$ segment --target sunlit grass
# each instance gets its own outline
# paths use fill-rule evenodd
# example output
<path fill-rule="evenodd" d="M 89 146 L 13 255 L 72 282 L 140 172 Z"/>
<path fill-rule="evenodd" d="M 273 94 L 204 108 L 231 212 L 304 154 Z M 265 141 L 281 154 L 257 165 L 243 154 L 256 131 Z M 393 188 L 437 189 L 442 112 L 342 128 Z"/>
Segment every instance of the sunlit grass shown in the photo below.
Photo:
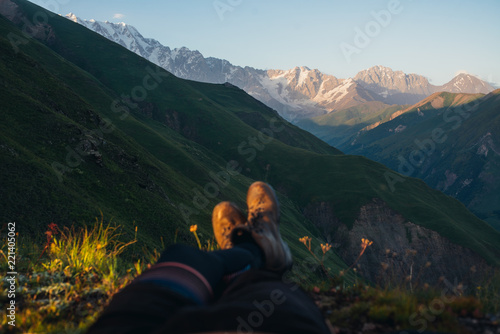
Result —
<path fill-rule="evenodd" d="M 37 254 L 19 254 L 27 263 L 25 272 L 19 272 L 16 295 L 16 328 L 22 332 L 51 333 L 81 333 L 94 321 L 113 295 L 139 274 L 158 257 L 156 250 L 148 253 L 134 263 L 125 261 L 119 256 L 127 247 L 136 242 L 136 239 L 125 242 L 121 240 L 120 227 L 105 223 L 102 216 L 89 227 L 60 229 L 54 224 L 50 224 L 46 232 L 47 242 L 44 248 Z M 9 301 L 4 291 L 0 296 L 0 304 Z M 7 326 L 5 316 L 2 320 L 2 327 Z M 6 287 L 5 277 L 1 277 L 2 284 Z"/>
<path fill-rule="evenodd" d="M 136 242 L 136 239 L 126 243 L 119 240 L 120 235 L 119 231 L 119 227 L 109 225 L 105 226 L 101 215 L 101 221 L 96 220 L 95 224 L 90 228 L 86 227 L 76 231 L 75 227 L 59 230 L 60 236 L 54 236 L 51 245 L 50 243 L 49 262 L 42 264 L 49 272 L 63 269 L 64 271 L 73 275 L 76 273 L 94 271 L 103 276 L 114 277 L 116 272 L 118 255 L 122 253 L 126 247 Z"/>
<path fill-rule="evenodd" d="M 120 227 L 105 222 L 102 216 L 88 227 L 59 229 L 55 224 L 50 224 L 46 232 L 47 240 L 45 246 L 29 254 L 20 254 L 29 264 L 23 267 L 28 268 L 18 276 L 16 326 L 21 332 L 46 333 L 83 333 L 98 317 L 113 295 L 157 261 L 160 255 L 160 251 L 143 248 L 142 256 L 134 260 L 122 258 L 124 251 L 137 240 L 137 233 L 133 240 L 123 241 Z M 412 288 L 405 283 L 388 285 L 384 287 L 370 285 L 357 277 L 352 284 L 339 284 L 343 282 L 342 273 L 320 274 L 325 281 L 317 287 L 303 286 L 314 295 L 318 305 L 333 325 L 354 329 L 358 324 L 372 323 L 383 328 L 412 328 L 418 330 L 425 325 L 426 329 L 462 333 L 458 317 L 480 318 L 488 312 L 498 312 L 500 297 L 500 272 L 496 270 L 471 291 L 462 291 L 459 286 L 446 292 L 438 286 L 419 285 Z M 190 231 L 195 234 L 194 246 L 206 251 L 217 250 L 218 246 L 213 238 L 206 241 L 206 246 L 196 236 L 197 227 L 191 227 Z M 321 244 L 322 257 L 313 256 L 322 265 L 328 252 L 332 252 L 330 244 Z M 0 296 L 1 306 L 7 301 L 5 277 L 0 277 L 4 287 Z M 371 242 L 365 239 L 361 244 L 359 259 Z M 305 237 L 299 240 L 311 251 L 311 238 Z M 4 317 L 1 326 L 8 326 Z M 6 265 L 1 256 L 2 268 Z M 3 244 L 0 253 L 5 252 Z M 324 272 L 330 269 L 322 266 Z"/>

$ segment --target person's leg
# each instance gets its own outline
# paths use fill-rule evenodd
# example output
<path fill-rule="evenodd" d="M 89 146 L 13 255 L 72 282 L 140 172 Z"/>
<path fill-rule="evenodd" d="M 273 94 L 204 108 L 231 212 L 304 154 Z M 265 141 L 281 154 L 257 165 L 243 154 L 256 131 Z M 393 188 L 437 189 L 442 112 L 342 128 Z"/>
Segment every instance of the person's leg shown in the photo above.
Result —
<path fill-rule="evenodd" d="M 244 224 L 239 224 L 232 229 L 230 236 L 230 242 L 237 247 L 242 242 L 252 240 L 261 250 L 264 256 L 263 270 L 251 270 L 242 274 L 227 288 L 219 299 L 209 306 L 193 308 L 184 308 L 172 318 L 157 333 L 173 332 L 180 333 L 219 331 L 235 331 L 239 333 L 267 332 L 274 333 L 330 333 L 319 310 L 309 297 L 299 289 L 298 285 L 284 282 L 283 273 L 291 267 L 291 255 L 288 247 L 281 237 L 279 230 L 279 204 L 273 189 L 267 184 L 260 182 L 255 182 L 249 189 L 247 197 L 247 204 L 249 209 L 248 218 Z"/>
<path fill-rule="evenodd" d="M 279 233 L 279 205 L 273 189 L 267 184 L 256 182 L 249 189 L 247 200 L 249 211 L 247 220 L 243 221 L 242 214 L 230 203 L 222 203 L 213 210 L 214 233 L 223 251 L 208 253 L 188 247 L 179 246 L 165 253 L 160 262 L 141 276 L 115 298 L 104 314 L 91 329 L 91 333 L 97 333 L 137 331 L 162 333 L 166 332 L 185 333 L 199 331 L 235 331 L 251 333 L 257 330 L 278 333 L 328 333 L 317 307 L 296 286 L 284 283 L 280 275 L 292 266 L 291 252 Z M 208 305 L 214 288 L 224 275 L 228 275 L 234 270 L 240 272 L 252 265 L 266 270 L 252 270 L 241 273 L 219 299 Z"/>
<path fill-rule="evenodd" d="M 319 310 L 312 300 L 294 283 L 285 283 L 284 279 L 278 274 L 263 270 L 251 270 L 242 274 L 231 284 L 217 301 L 210 305 L 192 308 L 188 307 L 184 308 L 168 321 L 156 333 L 188 333 L 218 331 L 225 332 L 250 333 L 258 332 L 269 333 L 317 333 L 325 334 L 330 332 Z"/>
<path fill-rule="evenodd" d="M 198 307 L 206 304 L 215 297 L 225 288 L 225 283 L 229 282 L 242 273 L 252 268 L 261 268 L 263 261 L 262 250 L 250 239 L 242 241 L 237 247 L 233 247 L 230 235 L 235 226 L 244 224 L 246 219 L 241 211 L 233 204 L 229 202 L 223 202 L 214 207 L 212 219 L 216 239 L 222 250 L 213 252 L 205 252 L 190 246 L 182 245 L 175 245 L 170 247 L 162 253 L 157 264 L 138 277 L 126 288 L 114 296 L 110 304 L 88 332 L 93 333 L 115 331 L 120 332 L 133 331 L 140 328 L 144 332 L 150 331 L 161 325 L 182 309 L 192 307 Z"/>
<path fill-rule="evenodd" d="M 159 327 L 184 308 L 192 306 L 199 306 L 208 304 L 212 299 L 216 290 L 221 290 L 220 285 L 225 276 L 234 276 L 253 268 L 260 267 L 262 263 L 262 255 L 260 249 L 253 243 L 244 243 L 230 249 L 212 252 L 205 252 L 193 247 L 179 244 L 170 247 L 162 253 L 157 264 L 138 277 L 128 286 L 114 296 L 110 304 L 94 325 L 90 328 L 89 333 L 127 332 L 139 329 L 143 332 L 151 331 Z"/>

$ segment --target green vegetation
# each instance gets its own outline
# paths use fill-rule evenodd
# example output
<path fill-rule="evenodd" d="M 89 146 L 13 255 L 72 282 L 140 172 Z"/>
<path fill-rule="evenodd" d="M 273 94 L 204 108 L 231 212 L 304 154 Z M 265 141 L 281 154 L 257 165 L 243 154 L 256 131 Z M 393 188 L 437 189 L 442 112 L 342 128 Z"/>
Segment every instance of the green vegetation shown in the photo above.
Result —
<path fill-rule="evenodd" d="M 500 206 L 500 195 L 497 190 L 500 185 L 500 159 L 495 144 L 499 142 L 498 133 L 500 133 L 499 97 L 500 91 L 496 90 L 488 95 L 440 93 L 434 95 L 400 116 L 360 135 L 354 144 L 341 148 L 350 154 L 359 154 L 380 162 L 395 170 L 401 169 L 410 173 L 412 177 L 418 177 L 434 188 L 442 191 L 458 199 L 480 218 L 485 220 L 500 231 L 500 217 L 498 213 Z M 441 99 L 442 104 L 433 107 L 432 102 Z M 399 127 L 401 131 L 395 131 Z"/>
<path fill-rule="evenodd" d="M 122 241 L 121 227 L 114 224 L 105 224 L 102 217 L 88 227 L 74 228 L 60 228 L 51 223 L 46 231 L 47 241 L 44 248 L 21 243 L 18 266 L 19 276 L 16 302 L 20 303 L 16 315 L 17 330 L 21 332 L 68 333 L 83 333 L 95 320 L 116 292 L 128 284 L 158 259 L 159 251 L 151 252 L 137 248 L 136 239 Z M 461 286 L 450 286 L 448 282 L 436 287 L 417 286 L 410 291 L 404 282 L 390 289 L 366 284 L 352 273 L 341 273 L 328 267 L 332 264 L 324 254 L 331 254 L 330 248 L 324 247 L 321 259 L 314 256 L 324 269 L 331 273 L 327 277 L 318 272 L 324 279 L 315 282 L 304 280 L 303 273 L 295 272 L 290 277 L 307 289 L 332 325 L 339 328 L 360 329 L 366 324 L 386 331 L 423 328 L 456 333 L 467 333 L 457 319 L 464 318 L 483 319 L 486 312 L 499 312 L 500 298 L 500 274 L 498 270 L 480 285 L 471 287 L 464 292 Z M 2 282 L 1 305 L 7 300 L 7 281 L 0 276 Z M 0 248 L 0 257 L 5 258 L 8 248 L 4 243 Z M 1 261 L 0 266 L 2 273 L 7 271 L 7 262 Z M 301 238 L 307 249 L 311 250 L 311 242 Z M 193 236 L 188 242 L 194 246 L 198 243 Z M 4 316 L 1 326 L 5 328 L 7 320 Z M 213 247 L 213 243 L 208 243 L 208 248 Z"/>
<path fill-rule="evenodd" d="M 132 280 L 138 270 L 142 270 L 145 266 L 124 261 L 119 257 L 120 253 L 135 240 L 125 244 L 119 240 L 119 226 L 105 225 L 102 219 L 95 222 L 92 227 L 76 229 L 61 229 L 52 223 L 46 231 L 47 241 L 43 249 L 35 245 L 27 245 L 26 240 L 18 241 L 17 265 L 18 277 L 16 295 L 16 330 L 22 332 L 77 333 L 81 332 L 90 325 L 109 300 L 112 295 Z M 8 271 L 7 262 L 2 260 L 0 264 L 2 272 L 1 278 L 3 291 L 0 297 L 1 305 L 8 301 L 6 290 L 7 283 L 3 274 Z M 6 245 L 1 245 L 0 254 L 4 258 L 7 254 Z M 5 316 L 2 320 L 2 328 L 11 328 L 7 324 L 8 320 Z"/>
<path fill-rule="evenodd" d="M 436 331 L 450 333 L 471 333 L 460 321 L 459 318 L 468 318 L 478 320 L 484 318 L 483 306 L 480 300 L 472 296 L 467 296 L 443 286 L 441 290 L 424 288 L 412 293 L 404 289 L 397 288 L 388 290 L 362 284 L 346 289 L 331 289 L 324 291 L 318 291 L 310 292 L 334 328 L 347 330 L 354 332 L 363 330 L 371 333 L 401 331 L 405 330 L 426 331 Z M 496 324 L 492 322 L 491 326 L 495 328 Z"/>
<path fill-rule="evenodd" d="M 400 110 L 404 109 L 406 105 L 396 105 L 390 106 L 378 101 L 374 101 L 358 106 L 336 111 L 309 119 L 300 120 L 298 124 L 300 127 L 309 131 L 333 146 L 338 147 L 342 147 L 345 145 L 349 145 L 352 140 L 354 140 L 359 131 L 370 125 L 380 122 L 382 123 L 387 121 L 391 115 Z"/>

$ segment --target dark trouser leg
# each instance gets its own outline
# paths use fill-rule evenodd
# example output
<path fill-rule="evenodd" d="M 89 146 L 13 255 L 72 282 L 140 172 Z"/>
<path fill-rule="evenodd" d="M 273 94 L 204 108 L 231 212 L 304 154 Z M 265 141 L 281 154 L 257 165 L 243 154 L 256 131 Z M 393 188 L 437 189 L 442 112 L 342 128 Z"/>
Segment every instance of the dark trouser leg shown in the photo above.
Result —
<path fill-rule="evenodd" d="M 253 244 L 246 244 L 227 250 L 212 252 L 204 252 L 192 247 L 178 244 L 168 248 L 161 256 L 158 263 L 143 274 L 138 277 L 128 286 L 114 296 L 110 304 L 97 321 L 90 329 L 89 333 L 132 332 L 139 330 L 143 333 L 151 332 L 163 324 L 183 308 L 207 304 L 213 297 L 214 291 L 224 276 L 243 270 L 248 267 L 259 266 L 262 261 L 259 248 Z"/>
<path fill-rule="evenodd" d="M 158 333 L 163 332 L 183 333 L 209 331 L 235 331 L 241 333 L 266 332 L 277 333 L 330 333 L 319 310 L 310 298 L 294 284 L 286 284 L 279 276 L 269 272 L 257 270 L 252 270 L 243 274 L 231 284 L 221 297 L 214 304 L 192 308 L 186 308 L 177 313 L 175 318 L 170 319 Z"/>

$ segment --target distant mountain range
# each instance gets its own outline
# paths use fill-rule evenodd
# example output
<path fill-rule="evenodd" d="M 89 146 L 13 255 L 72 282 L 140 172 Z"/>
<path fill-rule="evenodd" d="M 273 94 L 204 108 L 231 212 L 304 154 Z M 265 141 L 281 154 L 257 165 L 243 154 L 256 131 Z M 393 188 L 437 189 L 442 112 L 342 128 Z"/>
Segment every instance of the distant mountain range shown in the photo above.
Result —
<path fill-rule="evenodd" d="M 101 22 L 93 20 L 83 20 L 69 13 L 67 18 L 84 26 L 121 45 L 181 78 L 210 83 L 221 83 L 228 82 L 241 88 L 254 97 L 277 111 L 287 119 L 293 121 L 325 114 L 330 112 L 359 106 L 372 101 L 384 102 L 387 106 L 395 104 L 414 104 L 433 93 L 441 91 L 457 93 L 481 93 L 486 94 L 494 90 L 491 85 L 469 74 L 460 74 L 443 86 L 432 86 L 425 77 L 415 74 L 406 74 L 400 71 L 394 71 L 388 67 L 376 66 L 358 73 L 353 78 L 341 79 L 323 73 L 316 69 L 312 70 L 306 67 L 298 67 L 288 70 L 261 70 L 250 67 L 235 66 L 226 60 L 209 57 L 205 58 L 200 52 L 184 48 L 172 49 L 153 39 L 143 37 L 137 29 L 124 23 Z"/>

